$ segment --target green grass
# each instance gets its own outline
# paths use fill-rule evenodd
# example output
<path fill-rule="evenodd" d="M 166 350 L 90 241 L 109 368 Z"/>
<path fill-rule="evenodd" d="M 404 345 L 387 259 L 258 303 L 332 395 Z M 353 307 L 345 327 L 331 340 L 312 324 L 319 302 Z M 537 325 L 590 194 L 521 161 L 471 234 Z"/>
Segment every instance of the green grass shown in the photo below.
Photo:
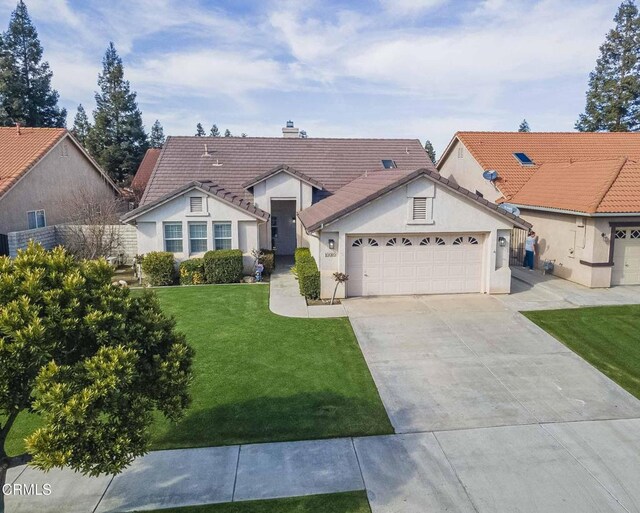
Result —
<path fill-rule="evenodd" d="M 348 319 L 299 319 L 279 317 L 268 310 L 268 287 L 262 284 L 156 288 L 164 311 L 176 318 L 178 329 L 186 334 L 188 341 L 195 349 L 194 372 L 195 376 L 191 391 L 193 402 L 184 419 L 174 425 L 158 415 L 152 427 L 152 449 L 184 448 L 258 442 L 385 434 L 393 431 Z M 12 455 L 23 451 L 22 439 L 37 426 L 37 418 L 22 414 L 12 432 L 8 447 Z"/>
<path fill-rule="evenodd" d="M 568 347 L 640 400 L 640 305 L 630 305 L 628 306 L 612 306 L 559 310 L 524 312 L 524 315 L 561 341 Z"/>
<path fill-rule="evenodd" d="M 365 491 L 351 492 L 281 499 L 241 502 L 157 510 L 148 513 L 330 513 L 371 513 Z"/>

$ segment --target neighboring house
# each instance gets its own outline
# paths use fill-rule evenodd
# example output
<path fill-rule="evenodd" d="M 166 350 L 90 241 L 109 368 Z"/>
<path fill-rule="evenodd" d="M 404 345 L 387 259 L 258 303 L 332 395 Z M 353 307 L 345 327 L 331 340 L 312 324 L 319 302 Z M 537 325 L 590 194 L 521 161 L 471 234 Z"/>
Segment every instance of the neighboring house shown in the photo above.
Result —
<path fill-rule="evenodd" d="M 161 151 L 161 148 L 149 148 L 146 152 L 131 183 L 131 189 L 133 192 L 136 203 L 139 202 L 146 188 L 147 184 L 154 169 Z"/>
<path fill-rule="evenodd" d="M 123 221 L 137 225 L 139 253 L 162 250 L 173 252 L 180 261 L 213 249 L 240 248 L 246 256 L 247 271 L 252 268 L 251 249 L 275 248 L 278 255 L 292 255 L 297 246 L 309 246 L 322 274 L 322 297 L 330 296 L 334 286 L 333 273 L 338 270 L 350 274 L 345 290 L 348 296 L 464 292 L 510 292 L 510 270 L 508 264 L 509 237 L 513 226 L 528 228 L 526 223 L 492 204 L 441 179 L 418 140 L 292 138 L 288 127 L 283 138 L 238 138 L 168 137 L 141 201 L 141 206 L 123 216 Z"/>
<path fill-rule="evenodd" d="M 640 284 L 640 133 L 539 133 L 457 132 L 437 164 L 442 175 L 494 202 L 506 202 L 516 205 L 521 211 L 521 217 L 532 224 L 539 238 L 539 260 L 555 260 L 554 274 L 589 287 L 607 287 L 620 284 Z M 497 179 L 491 181 L 483 178 L 484 171 L 497 171 Z"/>
<path fill-rule="evenodd" d="M 66 129 L 56 128 L 0 127 L 0 247 L 3 253 L 8 254 L 4 243 L 9 232 L 27 230 L 72 221 L 74 216 L 73 207 L 84 196 L 116 198 L 118 190 L 114 183 L 107 177 L 96 163 Z"/>

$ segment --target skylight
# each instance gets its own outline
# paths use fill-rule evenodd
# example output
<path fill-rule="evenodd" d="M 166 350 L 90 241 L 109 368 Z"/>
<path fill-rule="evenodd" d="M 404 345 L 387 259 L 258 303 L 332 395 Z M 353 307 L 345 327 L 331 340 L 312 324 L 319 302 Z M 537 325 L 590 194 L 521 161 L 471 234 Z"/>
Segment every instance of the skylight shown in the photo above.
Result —
<path fill-rule="evenodd" d="M 524 153 L 520 152 L 517 152 L 513 154 L 516 159 L 521 165 L 526 166 L 530 166 L 535 165 L 535 164 L 531 158 Z"/>
<path fill-rule="evenodd" d="M 381 161 L 383 166 L 385 169 L 389 169 L 396 168 L 397 166 L 394 160 L 390 159 L 382 159 Z"/>

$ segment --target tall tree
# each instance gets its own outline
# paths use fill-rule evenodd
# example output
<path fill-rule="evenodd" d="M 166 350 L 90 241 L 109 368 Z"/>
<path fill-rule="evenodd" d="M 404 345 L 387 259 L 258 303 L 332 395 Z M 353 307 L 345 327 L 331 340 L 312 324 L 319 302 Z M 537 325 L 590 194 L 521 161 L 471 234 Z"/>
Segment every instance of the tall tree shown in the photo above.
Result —
<path fill-rule="evenodd" d="M 232 137 L 232 134 L 230 130 L 228 129 L 226 129 L 224 133 L 224 137 Z"/>
<path fill-rule="evenodd" d="M 98 84 L 100 91 L 95 94 L 96 106 L 94 113 L 94 126 L 87 139 L 87 146 L 90 152 L 108 174 L 117 181 L 123 181 L 134 175 L 148 147 L 147 135 L 142 122 L 142 117 L 136 101 L 136 93 L 131 91 L 129 82 L 124 79 L 124 70 L 122 60 L 118 55 L 114 45 L 111 41 L 103 59 L 103 70 L 98 77 Z"/>
<path fill-rule="evenodd" d="M 210 131 L 210 136 L 213 137 L 220 137 L 220 132 L 216 124 L 213 124 Z"/>
<path fill-rule="evenodd" d="M 640 131 L 640 18 L 638 10 L 633 0 L 625 0 L 620 6 L 614 18 L 615 26 L 608 34 L 600 49 L 600 56 L 597 60 L 595 70 L 589 75 L 589 86 L 586 96 L 586 105 L 584 113 L 580 115 L 575 127 L 580 131 Z"/>
<path fill-rule="evenodd" d="M 530 126 L 529 125 L 526 119 L 522 119 L 524 120 L 520 123 L 518 130 L 518 132 L 531 132 Z"/>
<path fill-rule="evenodd" d="M 159 120 L 156 120 L 152 127 L 149 141 L 152 148 L 160 148 L 164 145 L 165 139 L 163 128 Z"/>
<path fill-rule="evenodd" d="M 83 146 L 86 145 L 86 141 L 88 136 L 91 129 L 91 125 L 85 110 L 81 103 L 78 106 L 77 112 L 74 118 L 74 122 L 73 127 L 71 131 L 75 137 Z"/>
<path fill-rule="evenodd" d="M 51 87 L 52 72 L 47 61 L 42 61 L 43 51 L 37 32 L 31 20 L 26 6 L 23 1 L 19 0 L 16 8 L 11 15 L 8 30 L 4 34 L 2 40 L 2 57 L 0 61 L 0 94 L 2 98 L 2 106 L 6 114 L 5 123 L 19 122 L 27 126 L 42 127 L 64 127 L 66 123 L 66 110 L 58 106 L 59 93 Z"/>
<path fill-rule="evenodd" d="M 430 140 L 426 140 L 424 148 L 428 155 L 431 161 L 435 164 L 436 162 L 436 153 L 434 148 Z"/>

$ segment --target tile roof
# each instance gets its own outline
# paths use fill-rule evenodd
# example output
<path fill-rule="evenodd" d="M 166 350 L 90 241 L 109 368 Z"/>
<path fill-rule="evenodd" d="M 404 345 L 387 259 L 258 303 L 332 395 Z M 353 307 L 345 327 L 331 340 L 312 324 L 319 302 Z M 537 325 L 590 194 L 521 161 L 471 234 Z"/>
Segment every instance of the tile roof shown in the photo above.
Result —
<path fill-rule="evenodd" d="M 429 165 L 430 160 L 418 139 L 362 139 L 288 138 L 255 138 L 168 137 L 142 200 L 143 205 L 159 198 L 188 182 L 209 180 L 248 200 L 253 201 L 252 193 L 246 190 L 243 185 L 284 164 L 321 184 L 328 193 L 334 192 L 363 173 L 366 169 L 382 169 L 381 159 L 394 159 L 399 169 L 415 169 Z"/>
<path fill-rule="evenodd" d="M 332 222 L 342 217 L 404 184 L 409 182 L 421 176 L 425 176 L 491 211 L 509 219 L 515 224 L 524 228 L 531 228 L 530 224 L 492 203 L 443 177 L 434 169 L 421 168 L 416 170 L 401 170 L 397 169 L 380 171 L 380 170 L 365 173 L 340 189 L 333 195 L 313 205 L 298 213 L 298 217 L 308 231 L 316 231 L 324 225 Z"/>
<path fill-rule="evenodd" d="M 67 130 L 63 128 L 37 128 L 21 127 L 19 133 L 16 127 L 0 127 L 0 197 L 5 193 L 54 146 L 67 134 Z"/>
<path fill-rule="evenodd" d="M 566 208 L 559 205 L 571 204 L 573 210 L 581 212 L 610 213 L 640 212 L 640 133 L 630 133 L 532 132 L 528 133 L 512 132 L 459 132 L 453 137 L 460 140 L 483 168 L 498 170 L 499 176 L 496 185 L 507 201 L 534 206 L 546 206 L 552 208 Z M 513 156 L 513 152 L 524 152 L 534 161 L 535 166 L 521 166 Z M 615 166 L 611 161 L 626 160 L 611 183 L 606 179 L 615 173 Z M 535 177 L 541 170 L 545 180 L 536 179 L 524 190 L 526 184 Z M 569 165 L 564 167 L 557 164 Z"/>
<path fill-rule="evenodd" d="M 140 197 L 144 191 L 161 152 L 161 148 L 149 148 L 146 152 L 131 183 L 131 187 L 136 195 Z"/>
<path fill-rule="evenodd" d="M 122 222 L 128 222 L 161 204 L 193 188 L 197 188 L 205 192 L 239 208 L 246 211 L 250 214 L 259 219 L 266 221 L 270 218 L 270 214 L 256 207 L 253 203 L 238 196 L 211 182 L 205 181 L 192 181 L 153 201 L 147 203 L 121 216 Z"/>

